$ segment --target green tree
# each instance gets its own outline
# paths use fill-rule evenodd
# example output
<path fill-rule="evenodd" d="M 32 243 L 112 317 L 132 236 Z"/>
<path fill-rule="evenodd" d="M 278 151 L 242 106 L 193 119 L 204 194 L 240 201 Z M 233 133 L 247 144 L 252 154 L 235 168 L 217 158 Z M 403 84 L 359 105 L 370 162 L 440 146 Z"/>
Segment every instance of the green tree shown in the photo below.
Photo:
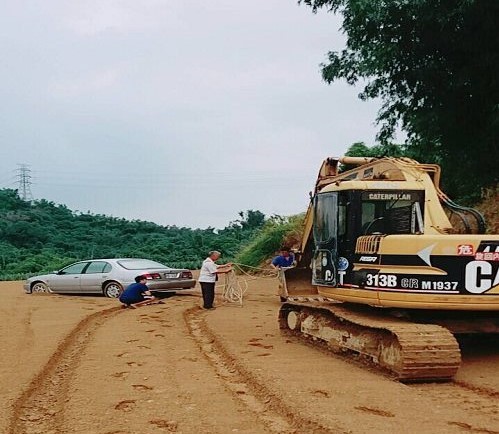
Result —
<path fill-rule="evenodd" d="M 20 221 L 11 224 L 5 229 L 4 234 L 5 239 L 15 246 L 18 247 L 25 247 L 32 246 L 39 242 L 47 241 L 48 237 L 42 226 L 37 225 L 24 221 Z"/>
<path fill-rule="evenodd" d="M 351 85 L 368 81 L 360 95 L 361 99 L 381 98 L 383 102 L 377 118 L 380 128 L 378 138 L 384 143 L 391 139 L 398 125 L 408 133 L 408 144 L 415 158 L 423 162 L 437 162 L 443 167 L 445 188 L 451 195 L 463 198 L 477 198 L 481 187 L 498 184 L 497 162 L 499 158 L 499 39 L 497 29 L 499 21 L 499 2 L 495 0 L 390 0 L 299 0 L 313 8 L 314 12 L 321 8 L 343 15 L 342 28 L 347 37 L 346 48 L 340 52 L 328 52 L 328 63 L 322 64 L 322 74 L 325 81 L 330 83 L 337 79 L 344 79 Z"/>
<path fill-rule="evenodd" d="M 250 230 L 261 228 L 265 222 L 265 214 L 258 210 L 248 210 L 244 212 L 242 211 L 239 212 L 240 219 L 235 222 L 240 225 L 243 230 L 245 229 Z"/>
<path fill-rule="evenodd" d="M 368 146 L 363 142 L 354 142 L 348 149 L 344 155 L 356 157 L 375 157 L 379 158 L 386 157 L 409 157 L 414 158 L 410 150 L 405 145 L 401 145 L 390 143 L 383 143 L 373 146 Z M 341 172 L 352 169 L 356 166 L 351 166 L 342 164 L 340 168 Z"/>
<path fill-rule="evenodd" d="M 239 213 L 240 219 L 219 230 L 210 227 L 206 229 L 195 229 L 173 226 L 162 226 L 149 222 L 136 220 L 128 221 L 124 219 L 88 213 L 82 214 L 74 212 L 64 206 L 45 200 L 30 202 L 22 201 L 15 190 L 0 189 L 0 279 L 20 278 L 27 273 L 37 273 L 58 269 L 76 260 L 117 257 L 141 257 L 153 259 L 173 267 L 183 267 L 194 268 L 199 267 L 208 250 L 215 249 L 222 251 L 226 260 L 231 260 L 240 249 L 249 242 L 265 223 L 265 215 L 259 211 L 251 210 Z"/>
<path fill-rule="evenodd" d="M 383 143 L 372 146 L 368 146 L 363 142 L 354 142 L 348 149 L 345 155 L 349 156 L 368 157 L 375 157 L 379 158 L 386 157 L 413 157 L 411 150 L 404 145 L 395 144 L 391 143 Z"/>

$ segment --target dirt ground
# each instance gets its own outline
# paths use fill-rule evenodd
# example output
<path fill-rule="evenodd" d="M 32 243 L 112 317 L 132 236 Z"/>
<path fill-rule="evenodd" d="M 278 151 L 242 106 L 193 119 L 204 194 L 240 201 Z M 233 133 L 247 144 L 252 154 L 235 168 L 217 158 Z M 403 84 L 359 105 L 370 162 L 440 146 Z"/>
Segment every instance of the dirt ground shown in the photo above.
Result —
<path fill-rule="evenodd" d="M 131 433 L 445 433 L 499 433 L 499 343 L 469 343 L 464 349 L 462 366 L 454 382 L 417 385 L 404 385 L 372 370 L 280 335 L 277 325 L 278 300 L 275 280 L 262 279 L 251 282 L 243 306 L 223 305 L 212 311 L 199 310 L 199 290 L 189 291 L 164 300 L 162 304 L 135 309 L 120 309 L 117 301 L 95 296 L 69 296 L 45 294 L 24 295 L 20 282 L 1 282 L 2 303 L 0 307 L 0 432 L 53 434 L 74 433 L 122 434 Z"/>

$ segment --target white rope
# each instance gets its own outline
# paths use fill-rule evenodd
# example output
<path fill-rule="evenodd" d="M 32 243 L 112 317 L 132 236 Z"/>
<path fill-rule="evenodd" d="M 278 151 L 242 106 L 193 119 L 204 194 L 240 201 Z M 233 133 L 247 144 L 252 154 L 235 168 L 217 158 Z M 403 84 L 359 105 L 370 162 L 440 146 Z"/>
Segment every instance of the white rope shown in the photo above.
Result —
<path fill-rule="evenodd" d="M 248 288 L 248 284 L 246 280 L 238 278 L 233 270 L 229 271 L 231 272 L 225 274 L 225 282 L 223 285 L 223 289 L 222 298 L 225 303 L 237 304 L 241 306 L 243 305 L 243 297 L 246 292 Z"/>
<path fill-rule="evenodd" d="M 280 270 L 274 269 L 260 268 L 244 264 L 236 263 L 232 263 L 238 270 L 238 271 L 252 279 L 270 278 L 274 278 L 278 276 Z M 256 276 L 246 271 L 246 269 L 250 269 L 254 271 L 260 273 Z"/>
<path fill-rule="evenodd" d="M 273 278 L 277 278 L 279 274 L 278 270 L 272 270 L 260 268 L 238 263 L 234 263 L 233 265 L 238 271 L 248 277 L 245 278 L 241 278 L 237 276 L 234 269 L 225 274 L 225 280 L 223 285 L 220 285 L 223 287 L 222 298 L 225 303 L 233 304 L 237 304 L 242 307 L 243 303 L 243 298 L 248 289 L 248 282 L 252 280 Z M 259 275 L 250 274 L 243 268 L 248 268 L 259 272 Z"/>

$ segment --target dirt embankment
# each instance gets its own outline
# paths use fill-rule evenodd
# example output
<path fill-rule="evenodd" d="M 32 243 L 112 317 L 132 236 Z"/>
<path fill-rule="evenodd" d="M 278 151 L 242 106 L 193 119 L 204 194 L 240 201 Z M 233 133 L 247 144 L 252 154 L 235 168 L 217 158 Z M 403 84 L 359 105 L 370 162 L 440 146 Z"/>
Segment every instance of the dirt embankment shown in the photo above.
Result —
<path fill-rule="evenodd" d="M 488 229 L 488 233 L 497 234 L 499 233 L 499 185 L 498 187 L 489 189 L 485 191 L 484 198 L 477 206 L 477 208 L 484 216 L 487 223 Z"/>
<path fill-rule="evenodd" d="M 185 433 L 291 433 L 394 433 L 407 432 L 430 433 L 499 433 L 499 348 L 498 344 L 470 346 L 464 354 L 464 362 L 455 382 L 442 384 L 402 385 L 376 372 L 281 336 L 277 327 L 278 298 L 274 296 L 277 282 L 268 279 L 252 281 L 243 307 L 223 306 L 208 312 L 200 310 L 197 290 L 167 299 L 164 304 L 129 310 L 116 309 L 117 301 L 99 297 L 89 297 L 23 294 L 20 283 L 0 283 L 4 302 L 0 310 L 0 391 L 0 433 L 98 433 L 107 434 L 180 432 Z"/>

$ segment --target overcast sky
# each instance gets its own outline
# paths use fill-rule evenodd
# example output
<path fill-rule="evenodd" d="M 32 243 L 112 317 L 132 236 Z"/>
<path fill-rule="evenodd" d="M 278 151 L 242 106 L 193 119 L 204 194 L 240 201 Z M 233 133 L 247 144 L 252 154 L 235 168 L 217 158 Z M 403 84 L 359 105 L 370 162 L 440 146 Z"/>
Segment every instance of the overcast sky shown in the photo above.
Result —
<path fill-rule="evenodd" d="M 17 163 L 30 164 L 34 199 L 45 198 L 75 210 L 153 221 L 159 224 L 196 227 L 223 227 L 236 218 L 239 210 L 257 209 L 267 214 L 288 215 L 304 211 L 321 162 L 325 157 L 342 155 L 350 144 L 360 140 L 372 145 L 376 131 L 374 121 L 379 102 L 361 102 L 357 97 L 359 90 L 340 82 L 330 86 L 322 82 L 319 63 L 324 62 L 328 51 L 344 48 L 340 18 L 324 11 L 315 14 L 295 0 L 211 0 L 111 0 L 47 1 L 3 0 L 0 18 L 1 51 L 0 76 L 0 187 L 15 187 Z"/>

